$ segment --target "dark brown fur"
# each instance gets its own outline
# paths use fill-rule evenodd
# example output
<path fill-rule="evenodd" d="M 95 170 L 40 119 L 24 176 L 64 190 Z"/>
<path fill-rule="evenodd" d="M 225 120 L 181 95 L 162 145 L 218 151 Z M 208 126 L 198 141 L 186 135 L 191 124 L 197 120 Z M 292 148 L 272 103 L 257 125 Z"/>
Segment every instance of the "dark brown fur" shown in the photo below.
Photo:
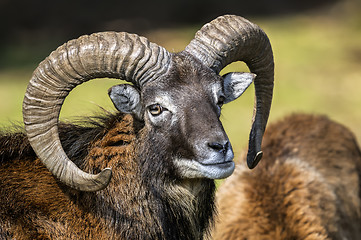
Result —
<path fill-rule="evenodd" d="M 258 167 L 252 171 L 245 168 L 243 159 L 232 176 L 225 181 L 217 195 L 217 202 L 219 206 L 219 219 L 213 233 L 214 239 L 266 240 L 279 240 L 283 239 L 292 240 L 347 239 L 352 240 L 361 239 L 361 203 L 360 196 L 361 162 L 361 154 L 354 135 L 343 126 L 334 122 L 323 116 L 300 115 L 291 116 L 268 127 L 265 135 L 263 144 L 264 158 Z"/>
<path fill-rule="evenodd" d="M 106 117 L 99 122 L 92 122 L 88 127 L 62 123 L 59 129 L 63 147 L 69 156 L 79 167 L 88 172 L 96 172 L 106 167 L 112 167 L 113 176 L 109 186 L 104 190 L 93 193 L 79 192 L 59 183 L 36 157 L 23 133 L 9 133 L 0 135 L 0 239 L 202 239 L 210 223 L 213 210 L 213 200 L 214 184 L 212 180 L 200 180 L 188 181 L 180 180 L 166 155 L 167 149 L 163 149 L 162 144 L 151 142 L 150 135 L 143 128 L 143 123 L 137 121 L 130 115 L 119 115 Z"/>

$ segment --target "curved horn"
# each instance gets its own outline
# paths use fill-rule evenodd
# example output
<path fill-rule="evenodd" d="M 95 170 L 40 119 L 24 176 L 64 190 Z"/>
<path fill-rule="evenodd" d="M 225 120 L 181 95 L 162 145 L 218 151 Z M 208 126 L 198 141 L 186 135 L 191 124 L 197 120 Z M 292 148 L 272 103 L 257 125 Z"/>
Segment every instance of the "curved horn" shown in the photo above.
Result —
<path fill-rule="evenodd" d="M 255 108 L 252 127 L 250 134 L 247 162 L 249 168 L 254 168 L 262 157 L 261 145 L 271 106 L 273 92 L 274 72 L 274 66 L 272 49 L 268 37 L 258 26 L 239 16 L 227 15 L 220 17 L 205 25 L 196 33 L 195 37 L 186 48 L 185 51 L 195 56 L 212 69 L 218 74 L 226 65 L 236 61 L 244 61 L 252 72 L 256 74 L 257 76 L 254 82 L 255 86 L 256 97 Z"/>
<path fill-rule="evenodd" d="M 67 185 L 82 191 L 96 191 L 105 188 L 109 183 L 111 176 L 111 169 L 105 169 L 96 175 L 86 173 L 81 170 L 68 158 L 61 145 L 58 133 L 58 120 L 61 107 L 65 98 L 72 89 L 82 83 L 95 78 L 117 78 L 129 81 L 141 88 L 149 80 L 155 79 L 167 71 L 170 60 L 170 54 L 163 48 L 149 41 L 145 38 L 126 33 L 105 32 L 84 36 L 66 43 L 50 54 L 37 68 L 34 72 L 26 91 L 23 104 L 23 116 L 26 132 L 31 145 L 42 162 L 58 179 Z"/>

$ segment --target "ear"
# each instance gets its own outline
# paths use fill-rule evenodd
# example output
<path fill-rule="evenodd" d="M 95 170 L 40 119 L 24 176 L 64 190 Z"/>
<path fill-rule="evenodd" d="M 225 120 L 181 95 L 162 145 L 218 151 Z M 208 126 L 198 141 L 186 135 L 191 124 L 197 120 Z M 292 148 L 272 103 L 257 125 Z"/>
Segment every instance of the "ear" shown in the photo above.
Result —
<path fill-rule="evenodd" d="M 108 94 L 117 110 L 124 113 L 131 113 L 135 115 L 138 119 L 142 119 L 142 107 L 140 101 L 140 94 L 138 90 L 134 87 L 132 85 L 126 84 L 120 84 L 122 85 L 117 85 L 112 87 L 108 90 Z"/>
<path fill-rule="evenodd" d="M 223 77 L 223 81 L 225 98 L 224 104 L 232 101 L 240 97 L 253 81 L 255 79 L 256 75 L 252 73 L 234 72 L 230 73 L 228 73 L 222 76 Z"/>

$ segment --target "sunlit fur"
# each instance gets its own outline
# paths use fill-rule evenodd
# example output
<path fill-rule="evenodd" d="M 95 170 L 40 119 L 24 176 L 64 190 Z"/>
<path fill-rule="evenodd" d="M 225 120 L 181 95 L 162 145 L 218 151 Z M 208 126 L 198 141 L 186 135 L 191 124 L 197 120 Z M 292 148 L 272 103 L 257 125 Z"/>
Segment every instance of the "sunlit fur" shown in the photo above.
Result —
<path fill-rule="evenodd" d="M 61 124 L 59 129 L 62 145 L 70 158 L 84 171 L 95 171 L 111 166 L 113 173 L 112 181 L 106 189 L 98 192 L 81 192 L 70 188 L 57 181 L 36 157 L 23 133 L 3 133 L 0 137 L 0 239 L 202 239 L 207 230 L 212 218 L 214 184 L 212 180 L 206 179 L 182 180 L 178 175 L 169 158 L 166 154 L 171 146 L 161 144 L 142 128 L 144 123 L 136 121 L 131 115 L 118 114 L 86 123 L 82 126 L 70 124 Z"/>
<path fill-rule="evenodd" d="M 214 239 L 251 240 L 322 240 L 326 239 L 341 240 L 350 240 L 361 239 L 361 205 L 360 201 L 361 153 L 353 134 L 343 126 L 334 122 L 323 116 L 299 115 L 293 115 L 270 126 L 266 132 L 263 146 L 264 158 L 257 168 L 251 171 L 244 166 L 245 159 L 241 160 L 236 168 L 235 173 L 222 184 L 217 195 L 217 203 L 219 207 L 219 218 L 213 233 Z"/>

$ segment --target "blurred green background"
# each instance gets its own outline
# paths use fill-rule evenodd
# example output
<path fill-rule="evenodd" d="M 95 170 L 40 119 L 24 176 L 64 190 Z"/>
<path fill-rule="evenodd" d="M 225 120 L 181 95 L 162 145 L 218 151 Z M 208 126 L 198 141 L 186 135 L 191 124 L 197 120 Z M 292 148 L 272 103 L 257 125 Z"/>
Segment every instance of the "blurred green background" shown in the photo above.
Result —
<path fill-rule="evenodd" d="M 73 1 L 51 1 L 51 5 L 45 1 L 38 1 L 38 4 L 29 3 L 19 4 L 13 1 L 2 1 L 0 3 L 1 38 L 0 43 L 0 125 L 6 128 L 14 122 L 21 122 L 22 118 L 21 107 L 23 96 L 32 72 L 40 61 L 59 45 L 66 41 L 84 34 L 107 30 L 133 32 L 144 36 L 171 51 L 181 51 L 193 37 L 195 32 L 205 23 L 222 14 L 229 13 L 244 16 L 264 29 L 271 41 L 274 52 L 276 68 L 274 98 L 270 118 L 272 122 L 294 112 L 315 113 L 325 114 L 349 127 L 361 142 L 361 130 L 359 126 L 361 118 L 361 3 L 355 0 L 333 1 L 322 0 L 314 1 L 294 1 L 278 0 L 273 2 L 265 0 L 251 3 L 230 0 L 218 1 L 206 0 L 194 2 L 180 1 L 142 1 L 125 5 L 117 1 Z M 61 120 L 100 113 L 100 108 L 115 110 L 107 95 L 107 89 L 114 84 L 119 84 L 119 80 L 101 80 L 88 81 L 71 92 L 64 105 L 61 114 Z M 236 154 L 246 147 L 251 121 L 254 97 L 254 90 L 252 86 L 240 99 L 223 107 L 222 119 Z M 248 71 L 243 63 L 236 63 L 227 67 L 223 72 L 232 71 Z"/>

